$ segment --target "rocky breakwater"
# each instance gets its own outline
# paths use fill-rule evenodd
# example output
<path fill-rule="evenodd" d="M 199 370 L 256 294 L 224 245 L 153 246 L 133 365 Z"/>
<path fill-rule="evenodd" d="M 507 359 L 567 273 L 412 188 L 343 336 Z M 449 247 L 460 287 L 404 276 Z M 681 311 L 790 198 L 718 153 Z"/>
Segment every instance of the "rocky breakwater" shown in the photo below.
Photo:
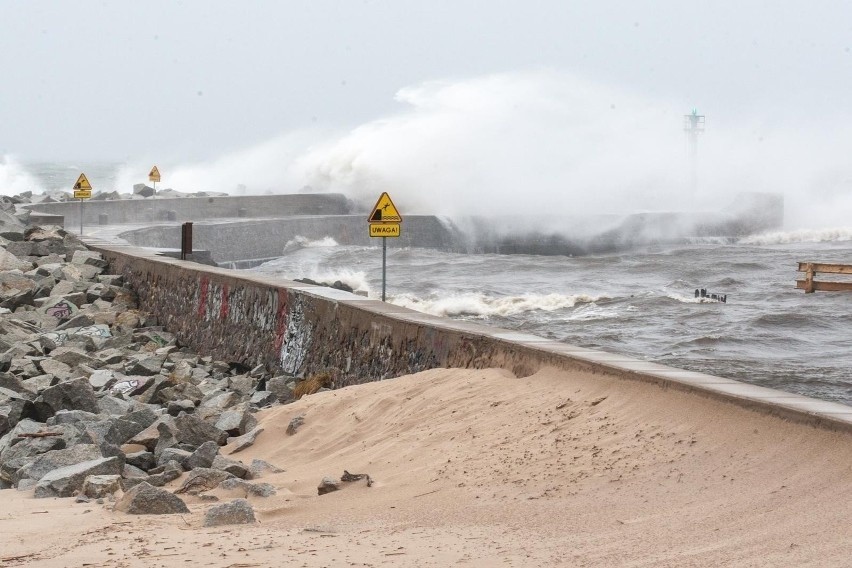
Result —
<path fill-rule="evenodd" d="M 137 309 L 136 299 L 120 276 L 105 273 L 107 264 L 99 254 L 88 250 L 74 235 L 55 227 L 2 227 L 0 234 L 0 483 L 0 489 L 33 490 L 35 497 L 69 497 L 116 501 L 115 509 L 131 513 L 173 513 L 187 510 L 178 494 L 203 492 L 240 479 L 249 495 L 270 495 L 275 488 L 246 481 L 277 468 L 262 462 L 247 464 L 220 454 L 220 447 L 234 441 L 232 453 L 249 446 L 261 431 L 253 414 L 261 407 L 293 399 L 294 377 L 266 377 L 262 368 L 250 369 L 199 355 L 184 348 L 152 316 Z M 182 487 L 173 493 L 162 487 L 190 471 Z"/>

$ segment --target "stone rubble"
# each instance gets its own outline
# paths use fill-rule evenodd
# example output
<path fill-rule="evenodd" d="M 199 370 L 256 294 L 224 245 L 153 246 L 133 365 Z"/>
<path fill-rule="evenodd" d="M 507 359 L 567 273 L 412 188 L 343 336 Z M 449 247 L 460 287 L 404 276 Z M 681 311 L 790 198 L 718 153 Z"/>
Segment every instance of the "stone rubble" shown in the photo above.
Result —
<path fill-rule="evenodd" d="M 175 493 L 199 494 L 232 479 L 226 486 L 253 496 L 273 495 L 276 489 L 268 484 L 255 485 L 243 481 L 284 470 L 257 459 L 250 466 L 220 455 L 220 446 L 235 441 L 234 453 L 250 446 L 262 432 L 254 415 L 259 408 L 292 401 L 296 376 L 267 376 L 262 368 L 248 370 L 240 364 L 214 360 L 189 351 L 151 315 L 139 310 L 135 297 L 120 275 L 107 274 L 108 264 L 100 254 L 90 250 L 73 234 L 58 227 L 25 226 L 30 212 L 15 213 L 14 203 L 26 202 L 31 196 L 14 198 L 0 197 L 0 489 L 34 490 L 35 497 L 119 498 L 115 509 L 135 514 L 186 512 L 186 506 Z M 181 488 L 173 493 L 160 488 L 190 471 Z M 238 507 L 235 515 L 255 519 L 231 502 L 221 507 Z M 229 518 L 226 511 L 213 517 Z"/>

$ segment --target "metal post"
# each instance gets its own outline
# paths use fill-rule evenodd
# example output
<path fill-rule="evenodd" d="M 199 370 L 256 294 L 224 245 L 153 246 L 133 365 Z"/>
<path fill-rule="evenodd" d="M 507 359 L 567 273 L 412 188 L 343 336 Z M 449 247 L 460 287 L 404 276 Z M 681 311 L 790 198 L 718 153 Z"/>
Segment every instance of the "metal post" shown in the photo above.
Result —
<path fill-rule="evenodd" d="M 386 241 L 387 237 L 382 237 L 383 246 L 382 265 L 382 301 L 384 302 L 386 299 Z"/>
<path fill-rule="evenodd" d="M 83 203 L 84 199 L 80 198 L 80 234 L 82 237 L 83 233 Z"/>

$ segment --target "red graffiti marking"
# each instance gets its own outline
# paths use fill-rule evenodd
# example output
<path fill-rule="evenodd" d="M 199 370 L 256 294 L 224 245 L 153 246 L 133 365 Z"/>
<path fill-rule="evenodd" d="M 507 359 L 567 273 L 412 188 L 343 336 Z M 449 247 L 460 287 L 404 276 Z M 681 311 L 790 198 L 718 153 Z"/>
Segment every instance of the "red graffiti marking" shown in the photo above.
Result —
<path fill-rule="evenodd" d="M 285 290 L 279 289 L 278 292 L 278 306 L 276 315 L 275 356 L 277 357 L 280 353 L 283 345 L 285 332 L 287 325 L 286 309 L 287 295 Z"/>
<path fill-rule="evenodd" d="M 228 317 L 229 305 L 228 295 L 229 289 L 228 285 L 223 285 L 222 290 L 222 300 L 220 310 L 220 319 L 224 320 Z"/>
<path fill-rule="evenodd" d="M 206 310 L 207 299 L 208 295 L 209 281 L 207 277 L 202 277 L 200 284 L 200 299 L 198 309 L 198 315 L 204 317 Z"/>

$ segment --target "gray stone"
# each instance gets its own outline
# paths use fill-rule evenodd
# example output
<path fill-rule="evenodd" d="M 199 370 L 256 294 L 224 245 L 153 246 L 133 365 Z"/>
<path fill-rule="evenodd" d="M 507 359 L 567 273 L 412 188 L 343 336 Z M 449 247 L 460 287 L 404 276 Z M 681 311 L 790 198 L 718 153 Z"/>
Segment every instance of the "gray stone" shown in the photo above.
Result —
<path fill-rule="evenodd" d="M 249 467 L 249 471 L 252 479 L 258 478 L 267 473 L 274 474 L 285 472 L 284 470 L 270 463 L 260 459 L 253 459 Z"/>
<path fill-rule="evenodd" d="M 94 390 L 102 390 L 111 388 L 117 381 L 115 371 L 106 369 L 99 369 L 101 370 L 96 370 L 90 375 L 88 379 Z"/>
<path fill-rule="evenodd" d="M 115 506 L 115 510 L 131 514 L 164 514 L 189 513 L 187 506 L 179 497 L 166 490 L 152 486 L 144 481 L 128 490 Z"/>
<path fill-rule="evenodd" d="M 332 477 L 324 477 L 318 487 L 318 495 L 323 495 L 332 492 L 340 490 L 340 483 L 336 478 Z"/>
<path fill-rule="evenodd" d="M 93 389 L 86 378 L 81 377 L 45 389 L 35 402 L 38 412 L 46 419 L 62 409 L 81 410 L 94 413 L 98 413 L 98 405 Z"/>
<path fill-rule="evenodd" d="M 183 468 L 177 461 L 172 460 L 157 468 L 150 471 L 147 480 L 148 483 L 154 486 L 162 486 L 170 482 L 179 478 L 183 473 Z M 156 470 L 162 469 L 162 471 L 158 471 Z"/>
<path fill-rule="evenodd" d="M 216 427 L 228 433 L 229 436 L 236 436 L 244 434 L 253 429 L 257 426 L 257 420 L 253 415 L 245 410 L 234 409 L 224 411 L 216 422 Z"/>
<path fill-rule="evenodd" d="M 229 459 L 219 454 L 214 460 L 212 467 L 229 473 L 239 478 L 245 478 L 250 475 L 247 467 L 241 462 Z"/>
<path fill-rule="evenodd" d="M 178 416 L 182 412 L 191 413 L 195 411 L 195 404 L 190 400 L 179 400 L 175 401 L 171 401 L 168 403 L 167 410 L 168 414 L 172 416 Z"/>
<path fill-rule="evenodd" d="M 234 446 L 231 452 L 233 454 L 241 451 L 253 445 L 257 439 L 258 435 L 265 430 L 261 427 L 257 427 L 244 435 L 233 439 Z"/>
<path fill-rule="evenodd" d="M 195 446 L 199 446 L 207 441 L 215 441 L 219 446 L 224 445 L 227 441 L 228 436 L 225 432 L 217 428 L 190 414 L 183 414 L 175 418 L 175 424 L 177 431 L 177 441 L 189 443 Z"/>
<path fill-rule="evenodd" d="M 245 497 L 253 496 L 262 497 L 270 497 L 276 495 L 277 491 L 274 486 L 268 483 L 253 483 L 237 478 L 228 478 L 220 483 L 219 487 L 229 491 L 242 491 Z"/>
<path fill-rule="evenodd" d="M 295 384 L 295 378 L 290 376 L 283 375 L 268 379 L 266 383 L 266 389 L 274 394 L 278 401 L 284 403 L 293 399 L 293 391 Z"/>
<path fill-rule="evenodd" d="M 72 368 L 68 365 L 59 361 L 51 359 L 47 359 L 40 361 L 39 366 L 42 372 L 48 374 L 52 375 L 61 381 L 66 381 L 72 377 Z"/>
<path fill-rule="evenodd" d="M 103 498 L 115 493 L 121 488 L 120 483 L 121 475 L 90 475 L 84 481 L 82 489 L 82 494 L 90 498 Z"/>
<path fill-rule="evenodd" d="M 241 395 L 249 395 L 254 391 L 257 384 L 257 380 L 251 377 L 243 375 L 239 375 L 228 378 L 228 389 Z"/>
<path fill-rule="evenodd" d="M 78 250 L 73 253 L 71 260 L 72 264 L 83 264 L 93 266 L 99 268 L 107 268 L 108 263 L 101 254 L 93 251 L 85 250 Z"/>
<path fill-rule="evenodd" d="M 170 447 L 164 449 L 159 455 L 157 459 L 157 465 L 163 465 L 171 461 L 175 461 L 181 464 L 185 460 L 191 457 L 194 453 L 175 447 Z"/>
<path fill-rule="evenodd" d="M 262 408 L 274 404 L 279 399 L 270 391 L 258 391 L 253 393 L 249 401 L 250 405 L 257 408 Z"/>
<path fill-rule="evenodd" d="M 145 446 L 148 451 L 154 451 L 157 445 L 161 435 L 159 430 L 160 424 L 167 424 L 173 432 L 175 429 L 174 418 L 169 415 L 158 417 L 156 421 L 130 439 L 128 443 L 137 444 Z"/>
<path fill-rule="evenodd" d="M 184 469 L 188 471 L 197 468 L 210 468 L 218 454 L 219 448 L 217 443 L 209 440 L 200 446 L 189 456 L 181 462 Z"/>
<path fill-rule="evenodd" d="M 98 447 L 92 444 L 78 444 L 70 448 L 48 451 L 38 456 L 14 473 L 12 481 L 17 484 L 22 480 L 27 479 L 38 481 L 46 474 L 56 469 L 80 463 L 99 459 L 103 457 Z"/>
<path fill-rule="evenodd" d="M 107 395 L 108 396 L 102 396 L 98 401 L 99 411 L 104 414 L 120 416 L 125 414 L 131 409 L 131 403 L 125 400 L 115 397 Z"/>
<path fill-rule="evenodd" d="M 286 430 L 286 434 L 290 435 L 294 435 L 297 431 L 299 427 L 301 427 L 304 423 L 304 415 L 298 415 L 291 419 Z"/>
<path fill-rule="evenodd" d="M 159 435 L 155 446 L 153 450 L 154 454 L 160 464 L 160 457 L 166 449 L 175 447 L 178 443 L 176 426 L 165 422 L 160 422 L 157 427 Z"/>
<path fill-rule="evenodd" d="M 122 472 L 122 478 L 141 478 L 143 479 L 148 477 L 147 472 L 137 467 L 127 463 L 126 462 Z"/>
<path fill-rule="evenodd" d="M 36 486 L 34 494 L 35 498 L 58 497 L 68 497 L 72 496 L 81 490 L 84 480 L 90 475 L 120 475 L 123 468 L 123 460 L 117 457 L 109 457 L 84 462 L 59 468 L 48 473 L 41 478 Z"/>
<path fill-rule="evenodd" d="M 175 492 L 176 494 L 189 493 L 197 493 L 214 489 L 223 481 L 233 476 L 229 473 L 220 469 L 204 468 L 196 468 L 191 471 L 186 479 L 181 486 Z"/>
<path fill-rule="evenodd" d="M 145 356 L 143 355 L 136 358 L 127 363 L 125 367 L 125 374 L 130 375 L 151 376 L 159 374 L 164 361 L 164 357 L 152 356 Z"/>
<path fill-rule="evenodd" d="M 251 524 L 256 522 L 253 509 L 246 499 L 238 499 L 228 503 L 214 506 L 205 513 L 204 527 L 213 527 L 226 525 L 243 524 Z"/>
<path fill-rule="evenodd" d="M 157 461 L 153 453 L 146 451 L 127 453 L 125 457 L 127 464 L 131 465 L 147 472 L 157 466 Z"/>

